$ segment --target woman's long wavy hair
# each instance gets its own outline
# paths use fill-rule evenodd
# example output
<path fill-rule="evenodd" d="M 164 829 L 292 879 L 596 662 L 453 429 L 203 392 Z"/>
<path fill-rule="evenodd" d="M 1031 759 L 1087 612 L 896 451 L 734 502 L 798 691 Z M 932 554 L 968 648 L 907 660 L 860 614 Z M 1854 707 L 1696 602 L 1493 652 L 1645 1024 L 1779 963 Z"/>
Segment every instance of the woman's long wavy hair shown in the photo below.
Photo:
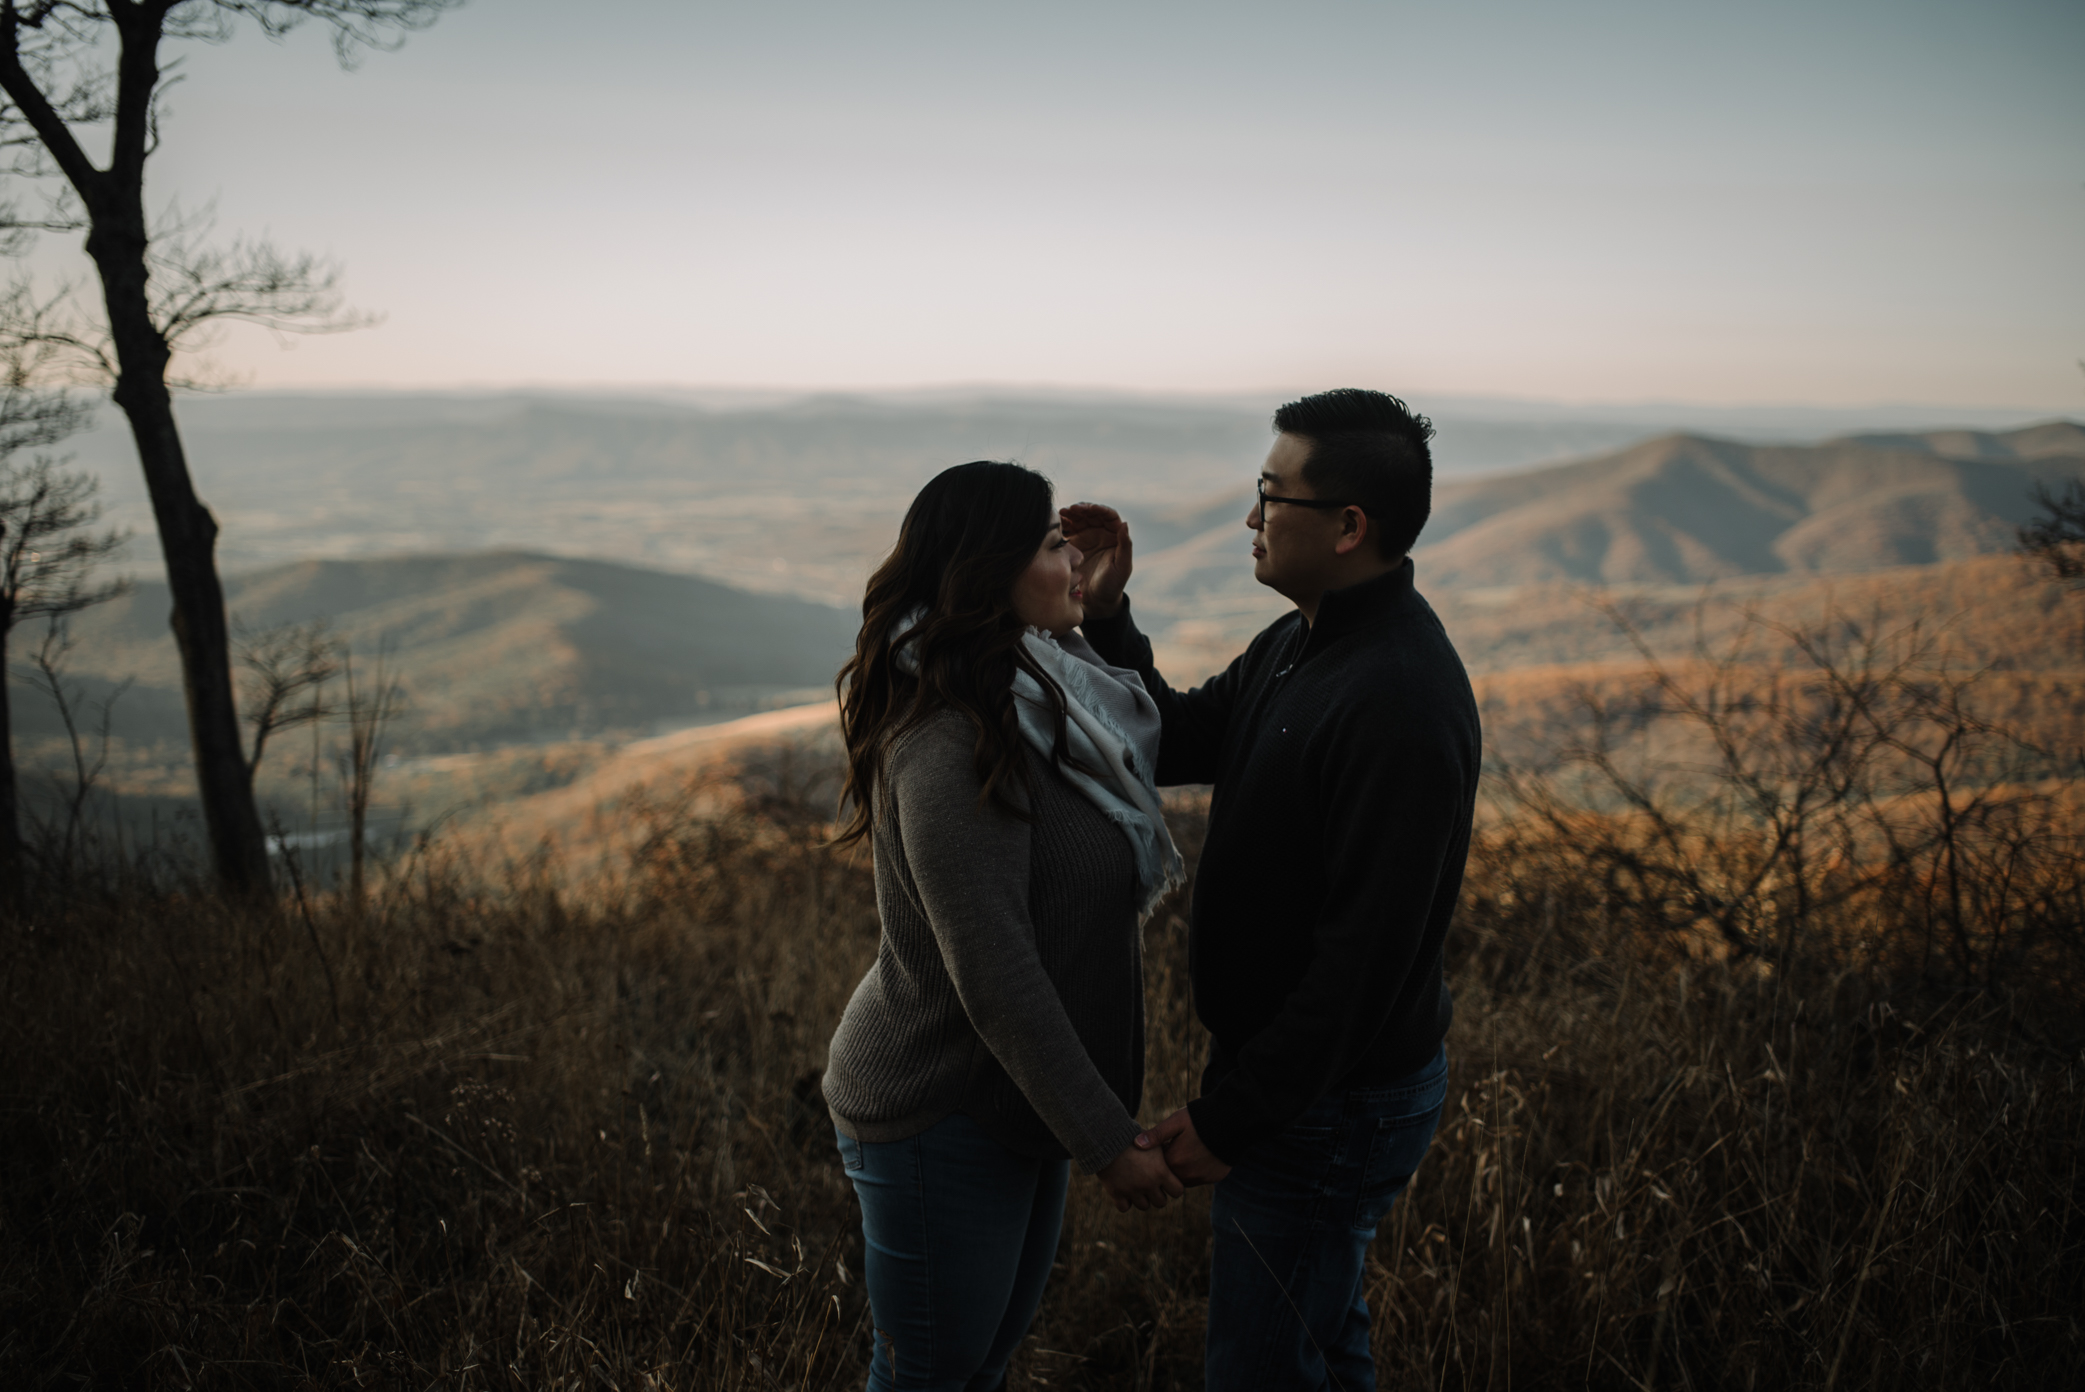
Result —
<path fill-rule="evenodd" d="M 1016 463 L 979 461 L 948 468 L 926 484 L 907 511 L 895 548 L 869 579 L 855 651 L 836 679 L 848 766 L 845 819 L 835 842 L 844 845 L 864 838 L 873 826 L 875 795 L 893 739 L 945 707 L 960 711 L 974 727 L 976 767 L 987 797 L 1018 815 L 1027 815 L 1012 791 L 1033 792 L 1011 685 L 1017 668 L 1037 678 L 1052 705 L 1060 758 L 1065 748 L 1063 693 L 1022 649 L 1026 626 L 1015 612 L 1011 592 L 1054 522 L 1052 486 L 1044 476 Z M 916 675 L 899 670 L 892 649 L 907 642 L 917 660 Z M 899 632 L 908 615 L 924 608 L 920 621 Z"/>

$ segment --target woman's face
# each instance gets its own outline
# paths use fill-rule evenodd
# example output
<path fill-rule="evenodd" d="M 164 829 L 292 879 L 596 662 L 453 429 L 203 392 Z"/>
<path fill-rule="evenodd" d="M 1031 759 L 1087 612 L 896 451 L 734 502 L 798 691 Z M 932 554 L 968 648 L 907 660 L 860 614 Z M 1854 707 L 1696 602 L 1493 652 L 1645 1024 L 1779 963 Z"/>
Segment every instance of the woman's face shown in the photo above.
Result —
<path fill-rule="evenodd" d="M 1084 556 L 1063 535 L 1061 524 L 1054 520 L 1028 567 L 1013 584 L 1012 605 L 1019 618 L 1026 623 L 1061 637 L 1077 627 L 1084 617 L 1083 596 L 1077 573 Z"/>

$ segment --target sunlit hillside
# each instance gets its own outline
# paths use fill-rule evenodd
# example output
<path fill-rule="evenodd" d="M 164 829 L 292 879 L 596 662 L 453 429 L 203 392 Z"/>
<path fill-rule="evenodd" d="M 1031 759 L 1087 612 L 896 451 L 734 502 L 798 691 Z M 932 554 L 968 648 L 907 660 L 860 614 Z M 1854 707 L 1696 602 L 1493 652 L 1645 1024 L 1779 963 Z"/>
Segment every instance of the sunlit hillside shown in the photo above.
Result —
<path fill-rule="evenodd" d="M 2085 427 L 2059 422 L 2013 432 L 1854 437 L 1810 447 L 1751 445 L 1682 435 L 1648 440 L 1614 454 L 1506 476 L 1439 483 L 1432 517 L 1414 553 L 1420 588 L 1440 605 L 1479 590 L 1500 608 L 1554 613 L 1557 593 L 1590 586 L 1665 586 L 1845 575 L 1964 560 L 2008 551 L 2034 508 L 2031 487 L 2085 474 Z M 1155 634 L 1210 653 L 1234 650 L 1283 606 L 1252 581 L 1243 524 L 1251 490 L 1186 511 L 1139 562 L 1138 599 Z M 1470 654 L 1479 665 L 1495 665 L 1481 638 Z M 1560 648 L 1584 636 L 1569 624 L 1557 636 Z M 1559 650 L 1541 661 L 1571 660 L 1572 652 Z M 1194 521 L 1207 524 L 1189 536 L 1177 535 Z"/>
<path fill-rule="evenodd" d="M 379 654 L 409 700 L 385 738 L 403 762 L 386 770 L 382 799 L 400 819 L 500 813 L 517 797 L 637 768 L 630 742 L 791 703 L 822 700 L 854 634 L 858 578 L 888 537 L 926 443 L 956 451 L 965 428 L 1004 432 L 1022 420 L 1059 429 L 1062 411 L 894 414 L 860 440 L 861 405 L 715 418 L 688 411 L 599 418 L 522 403 L 480 402 L 484 440 L 452 401 L 383 426 L 316 435 L 294 416 L 246 420 L 252 457 L 322 439 L 360 456 L 280 488 L 335 487 L 372 468 L 409 497 L 417 477 L 435 492 L 393 516 L 438 523 L 450 498 L 498 510 L 548 488 L 560 543 L 614 551 L 616 563 L 512 551 L 307 560 L 227 577 L 233 620 L 249 633 L 324 618 L 370 676 Z M 1963 671 L 2000 661 L 2013 715 L 2056 745 L 2071 741 L 2082 627 L 2062 587 L 2036 578 L 2009 552 L 2036 483 L 2085 473 L 2085 428 L 2059 421 L 2023 430 L 1851 436 L 1814 447 L 1751 445 L 1681 435 L 1649 440 L 1613 454 L 1497 477 L 1444 479 L 1416 560 L 1419 581 L 1484 688 L 1500 731 L 1555 712 L 1583 689 L 1627 684 L 1645 654 L 1692 661 L 1726 643 L 1749 613 L 1767 630 L 1834 612 L 1888 629 L 1923 624 Z M 1137 547 L 1135 607 L 1172 679 L 1190 683 L 1224 666 L 1287 603 L 1252 579 L 1243 489 L 1125 501 Z M 163 588 L 148 578 L 122 599 L 81 616 L 65 666 L 90 729 L 107 709 L 112 740 L 100 783 L 154 827 L 177 813 L 189 786 L 185 725 Z M 1115 470 L 1130 494 L 1158 479 L 1205 479 L 1264 426 L 1127 408 L 1088 426 L 1083 458 Z M 260 780 L 266 796 L 314 833 L 329 819 L 331 755 L 323 742 L 280 746 Z M 13 715 L 34 798 L 52 797 L 72 763 L 57 711 L 17 673 Z M 628 564 L 665 535 L 725 548 L 702 565 L 731 583 Z M 758 554 L 798 567 L 828 566 L 829 605 L 782 593 Z M 531 463 L 494 489 L 492 448 L 518 429 L 534 430 Z M 586 511 L 590 487 L 603 499 L 658 488 L 655 507 Z M 451 445 L 461 453 L 445 473 L 426 452 Z M 570 822 L 570 804 L 528 819 Z M 595 455 L 607 427 L 621 453 Z M 1104 477 L 1092 496 L 1122 496 Z"/>
<path fill-rule="evenodd" d="M 843 610 L 783 595 L 752 593 L 708 580 L 614 563 L 514 551 L 304 562 L 234 575 L 227 582 L 227 603 L 236 627 L 248 634 L 319 619 L 350 646 L 368 677 L 380 657 L 411 696 L 412 718 L 399 724 L 395 746 L 407 751 L 445 751 L 507 742 L 655 734 L 660 728 L 748 713 L 809 689 L 827 690 L 858 623 Z M 163 584 L 148 582 L 77 619 L 70 671 L 102 683 L 131 682 L 116 706 L 116 730 L 135 740 L 181 738 L 178 661 L 163 618 L 169 608 Z M 29 702 L 32 733 L 47 733 L 52 716 Z"/>

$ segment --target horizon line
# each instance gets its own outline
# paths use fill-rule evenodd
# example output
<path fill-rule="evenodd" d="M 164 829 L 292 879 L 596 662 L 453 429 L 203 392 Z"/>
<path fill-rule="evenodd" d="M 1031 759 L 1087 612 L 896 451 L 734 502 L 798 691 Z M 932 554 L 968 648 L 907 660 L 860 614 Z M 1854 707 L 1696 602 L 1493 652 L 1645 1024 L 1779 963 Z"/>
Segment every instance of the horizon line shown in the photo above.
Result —
<path fill-rule="evenodd" d="M 602 399 L 685 399 L 691 404 L 755 409 L 827 399 L 945 401 L 989 399 L 1100 401 L 1215 406 L 1289 400 L 1329 388 L 1159 388 L 990 380 L 892 385 L 790 385 L 643 381 L 578 383 L 518 380 L 506 383 L 388 384 L 233 385 L 181 394 L 189 401 L 246 398 L 345 398 L 359 396 L 484 398 L 550 396 Z M 1409 390 L 1393 393 L 1408 401 L 1428 401 L 1459 406 L 1549 410 L 1576 415 L 1606 411 L 1773 412 L 1828 415 L 1862 413 L 2016 415 L 2069 419 L 2085 415 L 2085 403 L 1965 402 L 1934 403 L 1892 398 L 1829 402 L 1778 399 L 1713 400 L 1661 397 L 1550 397 L 1502 392 Z"/>

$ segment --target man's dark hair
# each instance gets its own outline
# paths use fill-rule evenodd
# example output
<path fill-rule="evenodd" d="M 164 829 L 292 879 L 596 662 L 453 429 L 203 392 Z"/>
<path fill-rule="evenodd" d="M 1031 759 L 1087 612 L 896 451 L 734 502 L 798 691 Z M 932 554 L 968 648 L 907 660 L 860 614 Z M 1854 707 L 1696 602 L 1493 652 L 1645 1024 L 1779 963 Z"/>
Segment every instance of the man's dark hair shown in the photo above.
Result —
<path fill-rule="evenodd" d="M 1429 444 L 1435 429 L 1427 417 L 1412 412 L 1401 399 L 1381 392 L 1344 387 L 1308 396 L 1279 407 L 1273 418 L 1275 431 L 1309 440 L 1312 446 L 1301 475 L 1317 497 L 1338 500 L 1360 507 L 1369 518 L 1377 549 L 1388 560 L 1408 554 L 1430 514 L 1432 468 Z"/>

